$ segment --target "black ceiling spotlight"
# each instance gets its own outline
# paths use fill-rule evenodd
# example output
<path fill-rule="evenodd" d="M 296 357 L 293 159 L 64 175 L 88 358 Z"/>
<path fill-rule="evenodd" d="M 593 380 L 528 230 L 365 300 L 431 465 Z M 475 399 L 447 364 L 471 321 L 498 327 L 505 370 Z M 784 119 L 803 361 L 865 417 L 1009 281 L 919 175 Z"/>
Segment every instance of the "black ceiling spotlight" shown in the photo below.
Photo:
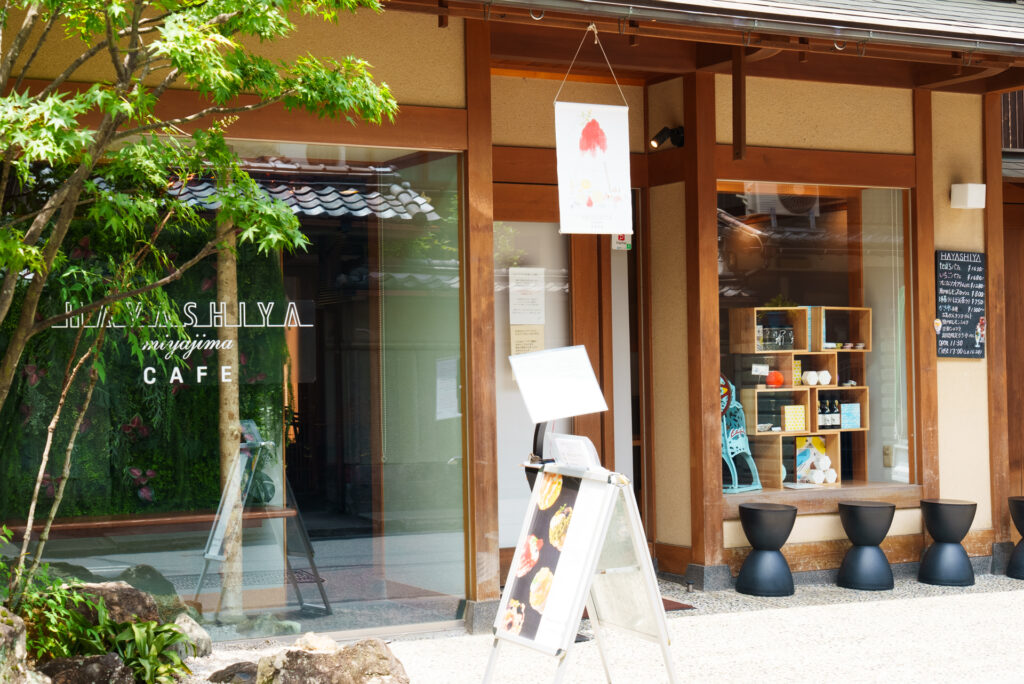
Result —
<path fill-rule="evenodd" d="M 684 143 L 684 128 L 680 126 L 672 128 L 665 126 L 655 134 L 655 135 L 650 141 L 650 145 L 652 149 L 660 149 L 668 140 L 676 147 L 682 147 Z"/>

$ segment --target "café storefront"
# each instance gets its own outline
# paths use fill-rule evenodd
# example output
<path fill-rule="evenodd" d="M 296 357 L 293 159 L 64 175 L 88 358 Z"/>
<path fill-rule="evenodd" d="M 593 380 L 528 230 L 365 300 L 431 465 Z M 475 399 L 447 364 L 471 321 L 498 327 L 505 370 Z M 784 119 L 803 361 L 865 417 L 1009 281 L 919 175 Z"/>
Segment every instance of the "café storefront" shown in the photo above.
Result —
<path fill-rule="evenodd" d="M 183 364 L 139 363 L 126 348 L 89 420 L 48 557 L 96 577 L 117 577 L 143 564 L 158 571 L 166 594 L 190 602 L 211 620 L 221 611 L 228 580 L 245 619 L 211 623 L 215 639 L 304 631 L 392 630 L 465 621 L 469 629 L 488 629 L 528 494 L 518 465 L 529 452 L 532 431 L 510 374 L 509 268 L 544 268 L 543 347 L 586 344 L 611 411 L 562 426 L 592 438 L 605 465 L 633 477 L 657 569 L 707 588 L 727 586 L 750 548 L 736 518 L 740 502 L 791 502 L 800 512 L 785 551 L 795 571 L 837 568 L 847 544 L 835 507 L 844 498 L 895 502 L 897 514 L 884 548 L 892 562 L 916 562 L 924 543 L 919 500 L 940 495 L 980 504 L 965 546 L 980 563 L 998 563 L 1012 537 L 1006 495 L 1023 493 L 1009 475 L 998 92 L 1024 83 L 1024 20 L 999 3 L 963 0 L 990 9 L 950 26 L 937 16 L 826 16 L 800 2 L 785 21 L 769 9 L 657 3 L 645 8 L 558 3 L 489 5 L 400 1 L 379 16 L 362 14 L 301 34 L 302 49 L 343 49 L 368 59 L 402 104 L 395 123 L 377 128 L 313 120 L 272 107 L 240 117 L 228 134 L 267 194 L 290 204 L 312 243 L 307 253 L 270 257 L 240 252 L 237 298 L 225 302 L 212 261 L 167 292 L 189 315 L 194 340 L 218 340 L 223 328 L 237 328 L 238 364 L 224 369 L 210 348 L 146 350 L 182 356 Z M 635 235 L 627 240 L 559 233 L 552 101 L 568 71 L 559 100 L 628 105 Z M 986 255 L 984 327 L 975 353 L 939 356 L 935 250 Z M 0 462 L 4 520 L 21 518 L 50 391 L 42 352 L 26 359 Z M 232 571 L 214 543 L 224 479 L 217 448 L 219 391 L 229 381 L 237 383 L 240 418 L 257 432 L 248 449 L 251 488 Z M 722 387 L 729 387 L 746 413 L 740 421 L 751 459 L 723 459 Z M 953 209 L 949 193 L 953 183 L 985 183 L 986 209 Z M 56 350 L 74 336 L 73 321 L 45 338 Z M 572 55 L 593 22 L 615 75 L 591 39 Z M 201 207 L 206 188 L 186 187 Z"/>

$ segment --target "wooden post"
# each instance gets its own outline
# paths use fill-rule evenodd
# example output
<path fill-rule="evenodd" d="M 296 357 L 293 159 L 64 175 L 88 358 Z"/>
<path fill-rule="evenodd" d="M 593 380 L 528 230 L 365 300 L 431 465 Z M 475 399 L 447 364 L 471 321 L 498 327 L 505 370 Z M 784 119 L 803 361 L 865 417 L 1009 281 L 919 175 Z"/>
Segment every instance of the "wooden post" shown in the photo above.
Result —
<path fill-rule="evenodd" d="M 500 595 L 497 501 L 496 426 L 493 242 L 493 185 L 491 132 L 490 31 L 487 22 L 467 19 L 465 23 L 465 56 L 467 124 L 466 181 L 467 196 L 461 254 L 463 293 L 463 328 L 464 404 L 467 408 L 464 446 L 464 510 L 468 599 L 478 601 L 498 599 Z"/>
<path fill-rule="evenodd" d="M 732 108 L 733 130 L 733 158 L 737 160 L 745 159 L 746 152 L 746 69 L 745 48 L 741 46 L 733 47 L 732 70 Z"/>
<path fill-rule="evenodd" d="M 986 184 L 985 245 L 987 272 L 986 348 L 988 381 L 989 442 L 991 500 L 994 543 L 1010 542 L 1011 533 L 1007 499 L 1009 491 L 1009 461 L 1006 328 L 1005 272 L 1002 175 L 1002 137 L 1001 94 L 988 93 L 983 96 L 984 178 Z"/>
<path fill-rule="evenodd" d="M 913 279 L 911 285 L 915 323 L 912 330 L 916 351 L 914 367 L 916 409 L 914 421 L 919 463 L 917 482 L 923 486 L 923 498 L 939 497 L 939 476 L 937 388 L 937 343 L 933 323 L 936 313 L 935 293 L 932 122 L 932 96 L 929 90 L 915 89 L 913 94 L 914 110 L 915 182 L 912 197 L 915 238 L 913 245 Z"/>
<path fill-rule="evenodd" d="M 698 565 L 713 566 L 722 564 L 723 542 L 722 519 L 721 429 L 719 405 L 719 320 L 715 156 L 715 90 L 714 73 L 695 72 L 684 75 L 685 179 L 685 206 L 688 362 L 690 375 L 689 391 L 691 498 L 691 532 L 692 562 Z"/>

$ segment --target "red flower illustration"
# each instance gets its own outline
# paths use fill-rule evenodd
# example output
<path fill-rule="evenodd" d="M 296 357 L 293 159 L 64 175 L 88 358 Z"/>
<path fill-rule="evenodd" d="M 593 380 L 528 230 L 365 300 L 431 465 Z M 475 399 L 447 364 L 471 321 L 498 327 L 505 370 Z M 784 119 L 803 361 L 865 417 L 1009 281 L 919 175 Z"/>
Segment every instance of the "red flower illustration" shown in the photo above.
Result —
<path fill-rule="evenodd" d="M 591 119 L 584 127 L 580 136 L 579 147 L 580 151 L 595 156 L 599 150 L 603 152 L 607 150 L 607 136 L 600 126 L 596 119 Z"/>

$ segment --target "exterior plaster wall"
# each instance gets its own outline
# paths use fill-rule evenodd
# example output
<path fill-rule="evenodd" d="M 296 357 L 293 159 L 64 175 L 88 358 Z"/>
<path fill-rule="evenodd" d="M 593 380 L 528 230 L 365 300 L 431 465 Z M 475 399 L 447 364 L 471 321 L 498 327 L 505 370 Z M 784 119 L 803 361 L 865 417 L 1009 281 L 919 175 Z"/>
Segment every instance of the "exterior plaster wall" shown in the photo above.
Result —
<path fill-rule="evenodd" d="M 979 506 L 971 529 L 988 529 L 992 527 L 988 425 L 988 376 L 987 359 L 939 359 L 937 363 L 939 455 L 939 492 L 941 497 L 963 499 L 977 502 Z M 935 240 L 935 249 L 984 252 L 985 248 L 984 225 L 984 210 L 950 209 L 950 186 L 954 183 L 983 183 L 983 145 L 982 96 L 934 92 L 932 97 Z"/>
<path fill-rule="evenodd" d="M 653 418 L 656 541 L 689 547 L 691 539 L 688 368 L 686 351 L 687 329 L 685 234 L 683 226 L 684 207 L 684 184 L 676 183 L 650 188 L 651 232 L 651 320 L 654 411 Z"/>
<path fill-rule="evenodd" d="M 311 17 L 295 16 L 296 31 L 289 39 L 259 45 L 258 52 L 272 59 L 289 59 L 309 53 L 324 59 L 342 59 L 350 54 L 372 64 L 371 73 L 378 82 L 385 81 L 400 104 L 458 108 L 465 107 L 464 47 L 463 20 L 452 19 L 448 27 L 440 30 L 435 16 L 389 11 L 379 15 L 363 8 L 353 15 L 341 13 L 337 23 L 333 25 Z M 76 38 L 50 44 L 60 49 L 43 50 L 36 58 L 28 74 L 30 78 L 49 79 L 61 72 L 70 61 L 83 50 Z M 106 52 L 102 52 L 82 66 L 74 75 L 74 81 L 87 82 L 112 79 L 110 60 Z M 7 26 L 16 27 L 21 21 L 17 15 Z"/>
<path fill-rule="evenodd" d="M 912 91 L 907 89 L 802 81 L 757 77 L 747 77 L 747 144 L 755 146 L 786 147 L 851 151 L 913 154 L 913 118 Z M 732 143 L 732 110 L 731 75 L 716 75 L 716 138 L 719 143 Z"/>
<path fill-rule="evenodd" d="M 492 139 L 494 145 L 546 148 L 555 148 L 554 102 L 561 80 L 531 78 L 512 76 L 493 76 L 492 81 Z M 573 81 L 569 79 L 559 95 L 559 101 L 622 105 L 623 99 L 615 85 Z M 643 87 L 625 85 L 622 89 L 629 106 L 630 152 L 643 152 L 645 148 L 643 120 Z"/>
<path fill-rule="evenodd" d="M 652 136 L 665 126 L 674 127 L 683 125 L 683 79 L 681 77 L 653 84 L 648 87 L 648 108 L 647 117 L 649 134 Z"/>

